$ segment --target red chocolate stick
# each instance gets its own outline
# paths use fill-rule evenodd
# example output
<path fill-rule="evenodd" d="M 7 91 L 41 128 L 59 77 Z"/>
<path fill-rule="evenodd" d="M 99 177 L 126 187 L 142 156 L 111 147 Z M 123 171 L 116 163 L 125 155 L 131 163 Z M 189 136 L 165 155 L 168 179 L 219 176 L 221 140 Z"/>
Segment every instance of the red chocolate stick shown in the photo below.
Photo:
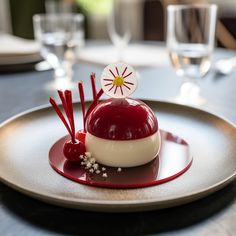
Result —
<path fill-rule="evenodd" d="M 90 76 L 91 83 L 92 87 L 93 99 L 94 101 L 97 95 L 96 86 L 95 73 L 92 73 Z"/>
<path fill-rule="evenodd" d="M 83 82 L 81 81 L 79 81 L 78 86 L 80 98 L 81 106 L 83 117 L 83 124 L 84 132 L 86 132 L 85 121 L 85 102 L 84 93 Z"/>
<path fill-rule="evenodd" d="M 91 112 L 95 107 L 97 104 L 99 99 L 102 95 L 104 93 L 103 89 L 99 89 L 101 90 L 97 93 L 97 95 L 92 103 L 88 109 L 85 115 L 85 120 L 84 118 L 85 122 L 84 122 L 85 124 L 88 117 Z"/>
<path fill-rule="evenodd" d="M 74 121 L 73 114 L 72 99 L 71 91 L 67 90 L 63 92 L 64 91 L 58 90 L 58 93 L 62 103 L 63 108 L 66 114 L 68 121 L 70 125 L 71 132 L 73 137 L 71 137 L 72 139 L 72 143 L 75 143 L 75 134 L 74 136 L 75 130 L 73 134 Z M 66 97 L 66 93 L 68 97 L 67 99 Z M 72 112 L 69 110 L 72 109 Z M 71 98 L 69 98 L 70 96 Z M 71 109 L 70 107 L 71 105 Z"/>
<path fill-rule="evenodd" d="M 65 112 L 69 122 L 70 122 L 69 119 L 70 115 L 68 110 L 67 103 L 66 101 L 64 92 L 60 90 L 57 90 L 59 96 L 61 100 L 63 108 Z"/>
<path fill-rule="evenodd" d="M 73 108 L 72 95 L 71 91 L 67 90 L 64 92 L 67 106 L 68 114 L 69 114 L 68 119 L 69 120 L 72 134 L 72 143 L 76 143 L 75 136 L 75 126 L 74 121 Z"/>
<path fill-rule="evenodd" d="M 61 111 L 54 99 L 50 97 L 50 98 L 49 100 L 54 109 L 61 120 L 69 133 L 71 136 L 72 139 L 73 137 L 73 135 L 67 122 L 65 118 L 64 117 L 64 116 Z"/>

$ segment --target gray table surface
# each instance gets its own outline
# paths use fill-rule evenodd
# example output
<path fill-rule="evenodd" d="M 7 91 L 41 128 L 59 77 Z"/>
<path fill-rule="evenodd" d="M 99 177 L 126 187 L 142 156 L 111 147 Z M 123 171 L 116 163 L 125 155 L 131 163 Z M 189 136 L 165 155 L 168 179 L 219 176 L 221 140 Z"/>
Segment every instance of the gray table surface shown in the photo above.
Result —
<path fill-rule="evenodd" d="M 104 234 L 132 235 L 149 234 L 174 235 L 236 235 L 236 183 L 235 181 L 223 189 L 203 199 L 183 206 L 143 213 L 128 213 L 124 214 L 96 213 L 67 209 L 46 204 L 28 197 L 19 193 L 0 183 L 0 235 L 76 235 L 93 233 Z M 51 80 L 52 76 L 52 71 L 39 72 L 32 71 L 28 72 L 0 74 L 0 121 L 3 121 L 11 116 L 30 108 L 48 103 L 48 98 L 50 95 L 54 96 L 56 92 L 49 92 L 44 89 L 45 83 Z M 208 99 L 208 104 L 202 108 L 222 116 L 236 123 L 236 71 L 228 76 L 219 76 L 212 71 L 205 78 L 200 81 L 203 95 Z M 157 100 L 167 100 L 176 95 L 180 84 L 180 79 L 176 77 L 175 73 L 169 65 L 163 67 L 149 68 L 137 68 L 140 76 L 138 89 L 133 96 L 139 98 Z M 89 74 L 93 71 L 99 76 L 104 67 L 81 62 L 75 69 L 75 80 L 83 80 L 86 88 L 87 99 L 91 99 L 91 92 L 89 88 Z M 217 49 L 213 59 L 236 56 L 236 52 Z"/>

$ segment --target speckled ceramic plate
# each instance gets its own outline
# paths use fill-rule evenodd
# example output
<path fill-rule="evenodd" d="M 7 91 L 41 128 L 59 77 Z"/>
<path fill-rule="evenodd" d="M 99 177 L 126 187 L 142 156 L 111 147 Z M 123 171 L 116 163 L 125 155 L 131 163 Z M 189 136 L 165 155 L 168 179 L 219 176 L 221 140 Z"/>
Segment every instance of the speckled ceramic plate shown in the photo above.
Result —
<path fill-rule="evenodd" d="M 193 201 L 203 197 L 221 188 L 233 180 L 236 176 L 236 130 L 235 126 L 221 118 L 203 111 L 189 107 L 162 102 L 155 102 L 145 101 L 156 113 L 161 128 L 179 135 L 183 138 L 188 141 L 194 157 L 194 161 L 191 167 L 186 173 L 171 181 L 161 185 L 136 189 L 109 189 L 93 187 L 79 184 L 65 178 L 56 173 L 51 167 L 48 162 L 48 152 L 53 143 L 66 133 L 64 127 L 58 119 L 51 107 L 35 109 L 19 115 L 3 123 L 0 128 L 0 177 L 3 182 L 17 190 L 37 199 L 57 205 L 88 210 L 121 212 L 128 211 L 140 211 L 174 206 Z M 76 118 L 80 117 L 80 121 L 75 121 L 82 125 L 81 114 L 76 113 Z M 79 106 L 75 110 L 80 112 Z"/>

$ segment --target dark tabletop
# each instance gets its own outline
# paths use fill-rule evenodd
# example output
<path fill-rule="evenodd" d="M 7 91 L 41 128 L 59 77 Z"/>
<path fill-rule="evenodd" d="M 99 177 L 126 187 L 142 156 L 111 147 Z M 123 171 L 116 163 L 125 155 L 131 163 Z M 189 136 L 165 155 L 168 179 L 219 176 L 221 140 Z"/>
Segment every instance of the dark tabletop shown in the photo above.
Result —
<path fill-rule="evenodd" d="M 223 189 L 205 198 L 189 204 L 168 209 L 158 210 L 150 212 L 132 213 L 97 213 L 68 209 L 54 206 L 43 203 L 21 194 L 0 183 L 0 235 L 48 235 L 67 234 L 80 235 L 92 233 L 115 235 L 130 235 L 151 234 L 174 235 L 236 235 L 236 183 L 235 181 Z M 47 92 L 44 88 L 45 83 L 52 78 L 52 71 L 39 72 L 31 71 L 32 72 L 10 73 L 0 73 L 0 121 L 3 121 L 11 116 L 30 108 L 48 103 L 48 97 L 56 92 Z M 209 103 L 202 108 L 222 116 L 236 124 L 236 70 L 228 76 L 220 76 L 213 71 L 200 81 L 203 95 L 208 99 Z M 167 100 L 176 95 L 180 84 L 180 79 L 176 77 L 175 73 L 169 65 L 163 67 L 149 68 L 137 68 L 140 76 L 138 90 L 135 92 L 134 97 L 156 100 Z M 99 76 L 104 67 L 81 62 L 75 69 L 75 80 L 83 80 L 86 88 L 87 99 L 91 99 L 91 92 L 89 88 L 89 74 L 93 71 Z M 232 56 L 236 56 L 236 52 L 217 49 L 213 59 L 226 58 Z"/>

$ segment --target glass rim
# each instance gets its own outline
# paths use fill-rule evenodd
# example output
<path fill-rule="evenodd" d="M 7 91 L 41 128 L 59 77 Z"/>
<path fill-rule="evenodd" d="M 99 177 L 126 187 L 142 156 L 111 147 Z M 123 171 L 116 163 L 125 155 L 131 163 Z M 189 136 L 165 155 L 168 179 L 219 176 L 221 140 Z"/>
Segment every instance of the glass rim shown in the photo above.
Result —
<path fill-rule="evenodd" d="M 63 17 L 67 17 L 72 19 L 75 18 L 73 19 L 78 19 L 79 21 L 83 21 L 84 19 L 84 15 L 80 13 L 47 13 L 49 14 L 45 13 L 41 13 L 33 15 L 33 20 L 36 21 L 40 21 L 44 19 L 51 18 L 57 19 L 58 18 Z"/>
<path fill-rule="evenodd" d="M 215 4 L 206 4 L 208 3 L 204 4 L 204 3 L 202 4 L 171 4 L 167 6 L 167 10 L 170 11 L 182 10 L 187 9 L 213 9 L 217 10 L 218 8 L 219 7 Z"/>

